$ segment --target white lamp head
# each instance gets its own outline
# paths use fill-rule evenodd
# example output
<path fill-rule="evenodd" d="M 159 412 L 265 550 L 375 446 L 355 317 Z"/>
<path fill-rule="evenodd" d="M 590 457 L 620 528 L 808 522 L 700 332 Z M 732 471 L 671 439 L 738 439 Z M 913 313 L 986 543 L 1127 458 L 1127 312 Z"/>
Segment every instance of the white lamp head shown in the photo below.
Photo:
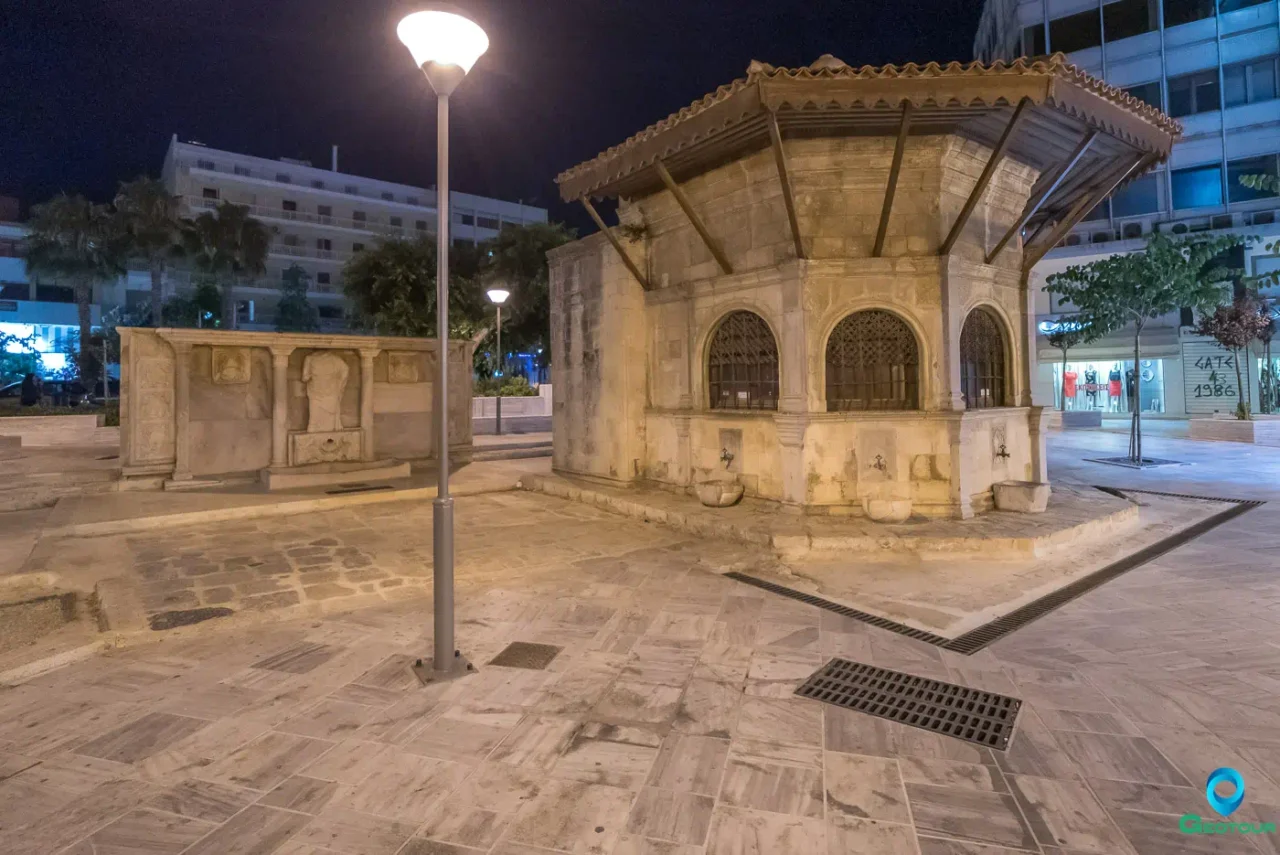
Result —
<path fill-rule="evenodd" d="M 471 69 L 488 48 L 490 42 L 482 28 L 467 18 L 455 13 L 437 10 L 412 13 L 401 20 L 397 28 L 397 36 L 410 51 L 416 64 L 422 69 L 439 94 L 447 95 Z"/>
<path fill-rule="evenodd" d="M 506 302 L 510 295 L 508 290 L 501 288 L 492 288 L 487 291 L 487 295 L 490 301 L 497 305 L 502 305 Z"/>

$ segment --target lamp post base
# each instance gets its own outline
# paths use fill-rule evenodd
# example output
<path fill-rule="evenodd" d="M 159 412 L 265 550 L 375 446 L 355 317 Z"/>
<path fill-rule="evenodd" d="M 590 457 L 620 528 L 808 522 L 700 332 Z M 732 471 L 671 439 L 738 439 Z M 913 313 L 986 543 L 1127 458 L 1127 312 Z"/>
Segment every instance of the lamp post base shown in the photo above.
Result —
<path fill-rule="evenodd" d="M 446 663 L 446 669 L 436 670 L 434 659 L 417 659 L 410 669 L 423 685 L 438 684 L 477 673 L 475 667 L 455 650 L 455 656 Z"/>

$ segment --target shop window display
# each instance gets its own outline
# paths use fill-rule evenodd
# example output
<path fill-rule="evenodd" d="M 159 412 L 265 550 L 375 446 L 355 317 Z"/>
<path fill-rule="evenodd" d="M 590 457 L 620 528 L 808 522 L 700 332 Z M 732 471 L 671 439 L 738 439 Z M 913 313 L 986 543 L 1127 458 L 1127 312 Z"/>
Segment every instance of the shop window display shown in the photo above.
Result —
<path fill-rule="evenodd" d="M 1130 413 L 1133 409 L 1133 398 L 1137 384 L 1132 360 L 1103 360 L 1067 362 L 1064 372 L 1061 362 L 1054 366 L 1055 399 L 1061 400 L 1064 390 L 1066 410 L 1094 410 L 1109 413 Z M 1163 413 L 1165 409 L 1163 366 L 1161 360 L 1141 360 L 1142 394 L 1141 408 L 1144 413 Z"/>

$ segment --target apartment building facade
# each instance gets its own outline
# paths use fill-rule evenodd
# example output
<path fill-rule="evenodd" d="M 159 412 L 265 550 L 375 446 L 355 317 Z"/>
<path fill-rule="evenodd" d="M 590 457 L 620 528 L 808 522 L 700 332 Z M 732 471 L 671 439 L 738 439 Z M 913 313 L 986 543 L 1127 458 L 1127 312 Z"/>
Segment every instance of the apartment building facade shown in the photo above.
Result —
<path fill-rule="evenodd" d="M 213 148 L 199 143 L 182 142 L 173 136 L 161 172 L 163 182 L 181 202 L 183 216 L 193 217 L 225 201 L 248 206 L 251 214 L 272 229 L 272 241 L 265 274 L 238 290 L 236 327 L 253 329 L 271 327 L 283 272 L 296 263 L 310 276 L 309 297 L 317 307 L 324 328 L 342 328 L 346 311 L 341 282 L 342 267 L 356 253 L 387 237 L 408 237 L 437 233 L 437 202 L 435 188 L 422 188 L 339 172 L 336 146 L 329 170 L 291 159 L 272 160 Z M 504 226 L 548 221 L 545 208 L 451 191 L 451 238 L 456 243 L 477 243 L 495 237 Z M 131 277 L 126 287 L 141 289 L 133 299 L 145 299 L 150 282 L 143 277 Z"/>
<path fill-rule="evenodd" d="M 1237 233 L 1257 238 L 1231 262 L 1253 276 L 1280 270 L 1280 252 L 1267 246 L 1280 241 L 1280 197 L 1242 186 L 1240 175 L 1280 173 L 1280 6 L 1275 0 L 986 0 L 974 46 L 976 57 L 987 61 L 1064 52 L 1070 61 L 1182 121 L 1185 131 L 1166 165 L 1124 187 L 1095 210 L 1034 268 L 1032 277 L 1039 327 L 1037 390 L 1042 402 L 1056 401 L 1066 385 L 1068 407 L 1127 413 L 1133 374 L 1140 372 L 1145 385 L 1140 406 L 1146 414 L 1180 416 L 1233 411 L 1239 398 L 1232 369 L 1223 383 L 1219 349 L 1190 331 L 1190 312 L 1173 313 L 1144 330 L 1144 359 L 1133 365 L 1131 331 L 1122 330 L 1070 352 L 1067 368 L 1042 334 L 1052 330 L 1061 312 L 1043 289 L 1044 278 L 1071 265 L 1142 248 L 1148 235 L 1157 231 L 1177 235 Z M 1258 353 L 1246 365 L 1255 406 L 1265 366 Z"/>

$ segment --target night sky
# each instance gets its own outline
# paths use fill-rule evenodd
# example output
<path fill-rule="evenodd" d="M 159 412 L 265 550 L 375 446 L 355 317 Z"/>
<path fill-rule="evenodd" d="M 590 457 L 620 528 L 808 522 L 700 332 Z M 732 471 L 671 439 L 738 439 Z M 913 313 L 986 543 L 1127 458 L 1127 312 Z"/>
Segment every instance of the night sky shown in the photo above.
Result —
<path fill-rule="evenodd" d="M 327 167 L 331 144 L 339 144 L 341 171 L 423 186 L 434 185 L 435 116 L 433 95 L 393 31 L 401 15 L 421 5 L 395 0 L 0 0 L 0 194 L 20 196 L 25 207 L 63 189 L 106 201 L 119 181 L 146 172 L 157 175 L 170 135 L 259 156 L 303 158 Z M 791 66 L 807 64 L 828 51 L 852 64 L 968 59 L 982 0 L 471 0 L 453 4 L 485 27 L 492 45 L 453 99 L 453 189 L 549 206 L 553 216 L 592 231 L 578 207 L 559 204 L 553 176 L 743 74 L 750 59 Z"/>

